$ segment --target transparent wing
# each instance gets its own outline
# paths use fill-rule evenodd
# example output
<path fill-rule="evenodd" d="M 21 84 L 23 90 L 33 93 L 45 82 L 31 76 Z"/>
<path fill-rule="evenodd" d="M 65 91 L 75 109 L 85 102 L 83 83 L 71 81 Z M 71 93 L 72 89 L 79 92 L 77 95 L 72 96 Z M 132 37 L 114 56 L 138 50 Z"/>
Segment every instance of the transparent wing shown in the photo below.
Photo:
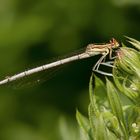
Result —
<path fill-rule="evenodd" d="M 6 86 L 14 88 L 17 88 L 28 87 L 40 84 L 50 79 L 54 76 L 56 75 L 57 71 L 61 70 L 59 69 L 63 67 L 63 65 L 61 65 L 59 66 L 45 70 L 29 75 L 11 82 L 7 83 Z M 58 60 L 73 56 L 74 55 L 79 54 L 85 51 L 85 48 L 83 48 L 68 55 L 62 56 L 64 57 L 54 58 L 50 60 L 52 61 L 48 60 L 50 61 L 45 64 L 48 64 L 52 62 L 54 62 Z M 64 65 L 66 65 L 65 63 Z"/>

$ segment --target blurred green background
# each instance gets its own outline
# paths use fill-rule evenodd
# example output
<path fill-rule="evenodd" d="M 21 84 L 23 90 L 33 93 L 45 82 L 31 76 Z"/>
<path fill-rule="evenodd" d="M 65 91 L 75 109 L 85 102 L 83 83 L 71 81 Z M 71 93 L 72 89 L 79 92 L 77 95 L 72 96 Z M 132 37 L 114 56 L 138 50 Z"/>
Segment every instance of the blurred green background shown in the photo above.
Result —
<path fill-rule="evenodd" d="M 113 37 L 114 37 L 120 41 L 124 40 L 123 35 L 129 36 L 139 40 L 140 10 L 140 1 L 138 0 L 88 0 L 26 0 L 22 1 L 16 0 L 1 0 L 0 3 L 0 78 L 2 79 L 6 77 L 30 68 L 44 64 L 51 58 L 64 55 L 84 47 L 90 43 L 97 43 L 106 42 Z M 59 72 L 55 71 L 49 74 L 47 72 L 25 79 L 13 83 L 0 88 L 0 140 L 77 140 L 77 124 L 75 118 L 76 107 L 85 114 L 87 113 L 87 107 L 89 102 L 88 95 L 88 83 L 92 68 L 98 58 L 98 57 L 93 58 L 72 63 L 62 67 Z M 36 84 L 36 77 L 44 81 L 39 84 Z"/>

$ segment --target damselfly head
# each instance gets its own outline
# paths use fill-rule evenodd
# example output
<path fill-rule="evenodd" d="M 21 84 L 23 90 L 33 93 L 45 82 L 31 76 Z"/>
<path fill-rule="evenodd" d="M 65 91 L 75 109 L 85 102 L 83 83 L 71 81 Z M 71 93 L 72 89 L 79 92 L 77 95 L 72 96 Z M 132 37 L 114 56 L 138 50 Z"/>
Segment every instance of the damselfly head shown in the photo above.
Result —
<path fill-rule="evenodd" d="M 110 43 L 112 47 L 113 48 L 118 48 L 120 45 L 118 41 L 114 38 L 113 37 L 111 41 L 110 39 Z"/>

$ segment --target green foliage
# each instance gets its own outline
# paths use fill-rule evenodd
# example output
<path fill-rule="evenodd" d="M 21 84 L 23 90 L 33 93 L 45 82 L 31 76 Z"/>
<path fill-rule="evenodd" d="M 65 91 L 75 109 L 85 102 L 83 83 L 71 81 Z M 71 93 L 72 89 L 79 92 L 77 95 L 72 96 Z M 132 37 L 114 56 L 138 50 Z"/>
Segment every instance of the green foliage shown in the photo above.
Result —
<path fill-rule="evenodd" d="M 89 88 L 90 103 L 88 112 L 89 112 L 88 118 L 85 117 L 78 112 L 77 115 L 77 119 L 80 126 L 84 131 L 86 135 L 88 135 L 89 140 L 116 140 L 120 139 L 123 140 L 127 140 L 131 139 L 133 140 L 140 139 L 140 102 L 139 104 L 140 98 L 140 84 L 139 86 L 140 80 L 140 64 L 139 66 L 140 58 L 140 52 L 134 49 L 126 47 L 124 46 L 119 50 L 117 52 L 118 57 L 115 62 L 115 66 L 113 70 L 113 81 L 111 81 L 106 78 L 106 85 L 100 79 L 95 76 L 95 86 L 93 89 L 93 73 L 90 79 Z M 140 42 L 134 39 L 127 37 L 132 45 L 138 50 L 140 50 Z"/>

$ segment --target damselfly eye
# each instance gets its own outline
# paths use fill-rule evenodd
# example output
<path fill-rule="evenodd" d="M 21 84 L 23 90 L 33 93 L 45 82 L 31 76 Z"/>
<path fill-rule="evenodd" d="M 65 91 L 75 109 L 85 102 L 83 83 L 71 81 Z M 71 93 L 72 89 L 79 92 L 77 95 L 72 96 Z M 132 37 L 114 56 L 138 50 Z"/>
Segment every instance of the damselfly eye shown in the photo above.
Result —
<path fill-rule="evenodd" d="M 113 37 L 111 41 L 110 39 L 110 42 L 112 46 L 112 48 L 118 48 L 120 45 L 116 39 L 114 38 Z"/>

